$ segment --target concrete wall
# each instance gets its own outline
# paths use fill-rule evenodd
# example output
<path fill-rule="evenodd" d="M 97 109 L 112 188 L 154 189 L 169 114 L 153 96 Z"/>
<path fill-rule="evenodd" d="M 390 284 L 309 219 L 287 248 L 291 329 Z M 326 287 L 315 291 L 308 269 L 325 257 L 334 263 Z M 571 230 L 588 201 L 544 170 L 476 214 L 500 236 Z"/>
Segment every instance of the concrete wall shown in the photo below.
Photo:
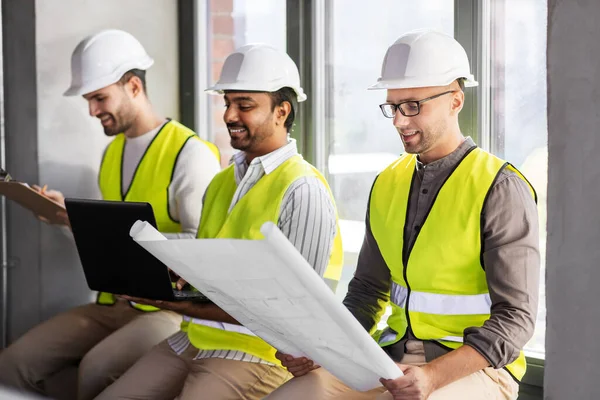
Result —
<path fill-rule="evenodd" d="M 19 2 L 2 1 L 2 27 L 4 99 L 5 163 L 8 170 L 15 179 L 34 183 L 38 178 L 37 147 L 37 103 L 35 48 L 35 0 L 24 0 Z M 26 210 L 11 202 L 6 202 L 7 212 L 5 221 L 7 231 L 1 233 L 7 242 L 7 254 L 2 255 L 8 257 L 8 285 L 7 302 L 2 302 L 3 320 L 7 319 L 9 332 L 2 326 L 3 344 L 8 333 L 10 338 L 15 336 L 13 332 L 21 332 L 40 317 L 40 291 L 41 287 L 39 270 L 40 224 Z"/>
<path fill-rule="evenodd" d="M 18 176 L 20 156 L 32 155 L 38 166 L 37 182 L 62 191 L 66 196 L 98 198 L 97 174 L 103 150 L 108 142 L 98 121 L 88 115 L 87 103 L 80 97 L 62 97 L 70 82 L 70 55 L 77 43 L 87 35 L 106 28 L 124 29 L 137 37 L 156 62 L 147 73 L 149 96 L 159 112 L 168 117 L 179 119 L 178 88 L 178 54 L 177 1 L 173 0 L 36 0 L 35 5 L 35 29 L 28 30 L 27 34 L 35 33 L 36 98 L 25 98 L 17 94 L 6 101 L 19 105 L 37 103 L 37 131 L 6 131 L 18 153 L 7 154 L 7 159 L 12 159 L 13 174 Z M 37 238 L 33 231 L 11 233 L 10 240 L 23 244 L 12 256 L 26 259 L 25 248 L 31 256 L 10 272 L 9 339 L 14 339 L 34 324 L 72 306 L 89 301 L 92 296 L 86 285 L 72 238 L 59 229 L 41 224 Z M 31 215 L 19 212 L 18 216 L 8 220 L 13 224 L 31 223 Z M 34 135 L 38 146 L 25 146 L 29 135 Z M 32 1 L 18 1 L 11 6 L 17 8 L 26 5 Z M 30 290 L 35 293 L 33 298 L 26 292 Z"/>
<path fill-rule="evenodd" d="M 600 165 L 597 158 L 600 153 L 600 82 L 597 75 L 600 70 L 600 54 L 598 50 L 600 2 L 593 0 L 578 1 L 548 0 L 548 91 L 549 166 L 548 201 L 547 308 L 545 383 L 545 398 L 553 400 L 574 399 L 600 399 L 600 387 L 598 383 L 598 364 L 600 360 L 600 245 L 600 214 L 598 207 L 600 196 Z"/>

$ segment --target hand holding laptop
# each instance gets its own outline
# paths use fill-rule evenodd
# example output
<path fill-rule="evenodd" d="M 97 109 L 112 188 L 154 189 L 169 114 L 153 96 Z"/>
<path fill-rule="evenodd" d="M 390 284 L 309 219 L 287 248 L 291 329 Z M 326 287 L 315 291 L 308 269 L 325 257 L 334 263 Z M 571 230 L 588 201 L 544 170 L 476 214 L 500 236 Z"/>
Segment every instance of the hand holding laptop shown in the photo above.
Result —
<path fill-rule="evenodd" d="M 189 287 L 188 283 L 182 278 L 178 277 L 180 278 L 176 281 L 176 285 L 175 285 L 177 290 L 183 290 L 186 285 Z"/>
<path fill-rule="evenodd" d="M 120 298 L 137 303 L 156 307 L 161 309 L 173 311 L 182 314 L 190 314 L 189 310 L 195 307 L 201 307 L 201 303 L 195 303 L 192 301 L 175 301 L 177 302 L 159 300 L 155 300 L 124 295 L 118 295 Z"/>
<path fill-rule="evenodd" d="M 182 291 L 187 284 L 188 288 L 189 286 L 186 281 L 177 274 L 174 271 L 169 268 L 169 275 L 171 279 L 171 281 L 175 283 L 174 288 L 178 290 Z"/>

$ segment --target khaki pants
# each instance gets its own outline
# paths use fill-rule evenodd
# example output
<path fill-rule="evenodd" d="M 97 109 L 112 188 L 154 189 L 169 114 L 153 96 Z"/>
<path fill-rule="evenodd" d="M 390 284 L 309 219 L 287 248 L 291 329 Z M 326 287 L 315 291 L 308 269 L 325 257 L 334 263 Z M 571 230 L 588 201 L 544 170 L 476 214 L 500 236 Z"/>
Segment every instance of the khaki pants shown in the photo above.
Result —
<path fill-rule="evenodd" d="M 302 399 L 321 400 L 368 400 L 372 399 L 381 400 L 392 400 L 393 396 L 382 387 L 377 388 L 367 392 L 354 391 L 321 367 L 302 377 L 292 379 L 269 395 L 266 399 L 271 400 L 298 400 Z M 448 385 L 436 391 L 429 396 L 428 400 L 515 400 L 518 395 L 518 385 L 506 370 L 500 369 L 487 368 Z M 402 364 L 417 365 L 422 365 L 426 363 L 422 341 L 407 341 L 407 352 L 402 360 Z"/>
<path fill-rule="evenodd" d="M 190 345 L 181 355 L 177 355 L 165 340 L 148 353 L 131 368 L 118 380 L 98 396 L 97 400 L 129 399 L 144 400 L 171 400 L 175 398 L 180 400 L 201 399 L 214 400 L 237 399 L 261 399 L 291 377 L 285 369 L 276 366 L 215 358 L 193 360 L 199 350 Z"/>
<path fill-rule="evenodd" d="M 30 330 L 0 354 L 0 384 L 20 389 L 45 394 L 44 382 L 64 369 L 79 365 L 78 398 L 82 400 L 92 399 L 106 387 L 113 382 L 157 343 L 179 330 L 181 316 L 170 311 L 144 312 L 135 309 L 123 300 L 119 300 L 114 306 L 91 304 L 78 307 L 53 317 Z"/>

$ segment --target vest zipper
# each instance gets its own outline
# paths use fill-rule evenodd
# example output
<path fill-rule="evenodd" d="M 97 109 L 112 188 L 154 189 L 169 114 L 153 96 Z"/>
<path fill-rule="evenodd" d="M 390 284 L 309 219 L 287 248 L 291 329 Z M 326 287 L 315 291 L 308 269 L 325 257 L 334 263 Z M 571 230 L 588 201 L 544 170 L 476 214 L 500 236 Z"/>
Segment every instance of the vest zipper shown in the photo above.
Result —
<path fill-rule="evenodd" d="M 408 260 L 413 247 L 419 234 L 417 233 L 413 242 L 413 245 L 409 247 L 407 245 L 407 239 L 404 240 L 403 249 L 403 276 L 407 287 L 407 291 L 408 291 L 406 300 L 405 313 L 407 321 L 407 333 L 410 332 L 415 339 L 418 339 L 415 334 L 412 330 L 410 319 L 409 310 L 409 304 L 411 293 L 411 288 L 407 276 Z"/>
<path fill-rule="evenodd" d="M 407 322 L 407 329 L 405 335 L 409 333 L 416 337 L 412 331 L 409 312 L 409 305 L 411 292 L 411 288 L 407 278 L 408 259 L 413 246 L 408 246 L 409 235 L 407 235 L 406 226 L 402 229 L 404 229 L 403 240 L 402 258 L 403 264 L 403 277 L 405 281 L 407 288 L 407 294 L 405 306 L 405 314 Z M 406 218 L 407 220 L 410 201 L 410 196 L 412 193 L 412 188 L 417 174 L 415 170 L 412 177 L 409 191 L 409 195 L 407 207 Z M 413 245 L 416 241 L 416 236 Z M 418 237 L 419 232 L 417 232 Z"/>
<path fill-rule="evenodd" d="M 450 177 L 462 162 L 477 146 L 473 146 L 468 149 L 445 179 L 435 196 L 428 211 L 427 212 L 420 226 L 410 247 L 408 245 L 408 239 L 410 235 L 407 235 L 406 226 L 404 227 L 402 260 L 403 262 L 403 276 L 408 290 L 406 301 L 405 312 L 407 323 L 407 329 L 406 333 L 410 332 L 415 339 L 419 339 L 412 330 L 409 313 L 409 305 L 411 290 L 407 277 L 408 260 L 411 252 L 428 217 L 440 191 Z M 408 220 L 408 212 L 411 201 L 411 197 L 413 192 L 413 187 L 417 173 L 416 168 L 412 176 L 409 190 L 409 194 L 405 221 Z"/>

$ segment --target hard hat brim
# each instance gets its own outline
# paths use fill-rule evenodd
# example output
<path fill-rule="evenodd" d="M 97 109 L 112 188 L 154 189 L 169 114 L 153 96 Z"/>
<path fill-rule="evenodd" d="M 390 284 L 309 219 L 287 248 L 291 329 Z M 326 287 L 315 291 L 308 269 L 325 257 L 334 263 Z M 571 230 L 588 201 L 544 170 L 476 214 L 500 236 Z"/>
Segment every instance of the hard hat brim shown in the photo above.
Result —
<path fill-rule="evenodd" d="M 451 78 L 453 79 L 433 80 L 414 79 L 412 80 L 408 79 L 394 80 L 380 80 L 366 89 L 370 90 L 395 89 L 400 89 L 417 88 L 428 87 L 447 86 L 459 78 Z M 467 87 L 474 87 L 478 86 L 478 82 L 474 80 L 473 75 L 465 77 L 464 86 Z"/>
<path fill-rule="evenodd" d="M 222 95 L 225 91 L 230 90 L 240 91 L 259 92 L 275 92 L 281 89 L 286 86 L 278 87 L 270 87 L 266 84 L 262 85 L 254 83 L 250 83 L 246 84 L 242 83 L 237 83 L 233 84 L 216 84 L 206 89 L 205 92 L 209 94 L 218 95 Z M 295 92 L 297 96 L 297 101 L 301 102 L 306 101 L 307 97 L 302 88 L 291 87 Z"/>
<path fill-rule="evenodd" d="M 92 82 L 88 82 L 81 85 L 75 85 L 72 83 L 70 87 L 63 93 L 63 96 L 73 96 L 84 95 L 104 88 L 118 82 L 122 78 L 125 73 L 134 69 L 145 70 L 149 69 L 154 64 L 154 60 L 150 57 L 148 57 L 143 60 L 121 66 L 118 70 L 113 71 L 110 75 L 97 79 Z"/>

